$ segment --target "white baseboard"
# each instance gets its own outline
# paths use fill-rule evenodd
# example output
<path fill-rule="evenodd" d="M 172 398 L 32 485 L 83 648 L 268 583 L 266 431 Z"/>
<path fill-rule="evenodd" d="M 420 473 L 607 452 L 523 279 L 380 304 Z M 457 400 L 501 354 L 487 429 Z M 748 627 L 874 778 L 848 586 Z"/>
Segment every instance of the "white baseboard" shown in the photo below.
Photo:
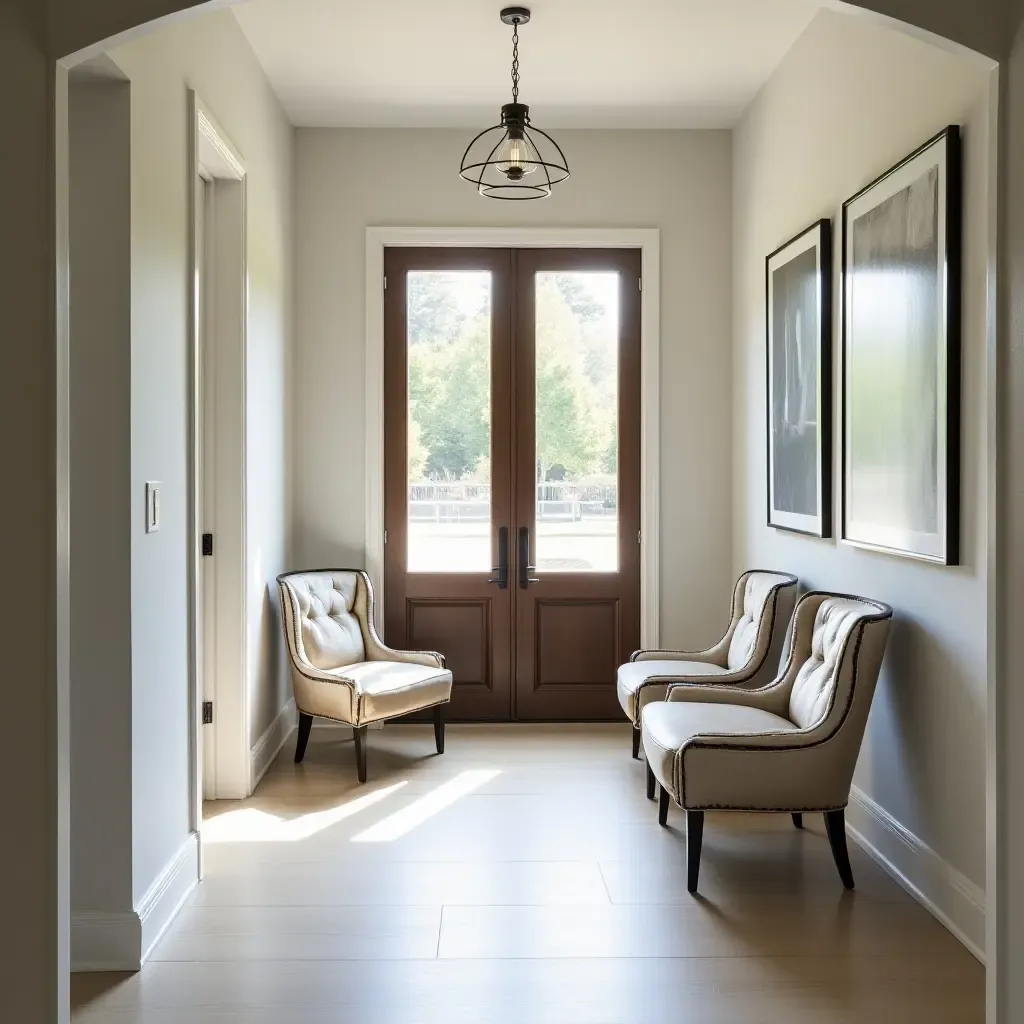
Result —
<path fill-rule="evenodd" d="M 153 949 L 199 882 L 199 849 L 197 833 L 191 833 L 176 855 L 163 870 L 144 895 L 137 909 L 141 927 L 141 951 L 140 964 L 145 963 Z"/>
<path fill-rule="evenodd" d="M 89 972 L 138 971 L 141 965 L 141 930 L 139 916 L 133 911 L 121 913 L 80 912 L 71 914 L 71 973 Z"/>
<path fill-rule="evenodd" d="M 122 913 L 103 913 L 87 912 L 71 914 L 71 969 L 73 973 L 88 972 L 139 971 L 198 882 L 198 838 L 193 832 L 145 894 L 136 910 Z"/>
<path fill-rule="evenodd" d="M 847 824 L 850 835 L 861 846 L 919 902 L 927 909 L 981 962 L 985 963 L 985 891 L 950 864 L 859 788 L 853 787 L 847 812 Z"/>
<path fill-rule="evenodd" d="M 296 709 L 294 699 L 290 699 L 277 715 L 273 721 L 253 746 L 250 753 L 250 793 L 253 792 L 294 729 L 296 722 Z"/>

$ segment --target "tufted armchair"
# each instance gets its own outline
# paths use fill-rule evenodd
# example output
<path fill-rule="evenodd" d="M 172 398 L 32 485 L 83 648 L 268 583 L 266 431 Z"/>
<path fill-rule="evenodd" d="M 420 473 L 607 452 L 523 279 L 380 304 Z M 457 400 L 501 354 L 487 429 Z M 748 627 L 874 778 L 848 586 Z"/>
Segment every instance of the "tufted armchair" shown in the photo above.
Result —
<path fill-rule="evenodd" d="M 394 651 L 379 640 L 373 622 L 373 593 L 368 575 L 360 570 L 330 569 L 320 571 L 287 573 L 278 577 L 286 642 L 292 668 L 293 689 L 299 718 L 295 763 L 303 760 L 313 717 L 321 717 L 353 726 L 359 782 L 366 781 L 365 733 L 368 724 L 433 707 L 436 750 L 440 755 L 444 749 L 444 705 L 451 699 L 452 677 L 439 653 Z"/>
<path fill-rule="evenodd" d="M 653 701 L 663 701 L 671 683 L 695 681 L 752 688 L 760 686 L 774 677 L 781 657 L 782 644 L 796 598 L 797 577 L 776 571 L 748 570 L 741 575 L 734 588 L 730 625 L 721 640 L 706 651 L 641 650 L 632 655 L 629 663 L 620 666 L 617 675 L 617 693 L 620 704 L 633 726 L 633 758 L 639 756 L 641 713 L 644 705 Z"/>
<path fill-rule="evenodd" d="M 642 711 L 642 741 L 649 771 L 661 786 L 659 822 L 666 824 L 670 798 L 687 811 L 688 889 L 697 890 L 704 810 L 790 812 L 798 828 L 804 812 L 823 812 L 829 841 L 841 879 L 848 889 L 854 886 L 846 844 L 844 813 L 887 638 L 892 609 L 880 602 L 838 594 L 811 592 L 802 597 L 793 616 L 788 660 L 773 683 L 752 690 L 687 683 L 671 686 L 665 702 L 647 704 Z"/>

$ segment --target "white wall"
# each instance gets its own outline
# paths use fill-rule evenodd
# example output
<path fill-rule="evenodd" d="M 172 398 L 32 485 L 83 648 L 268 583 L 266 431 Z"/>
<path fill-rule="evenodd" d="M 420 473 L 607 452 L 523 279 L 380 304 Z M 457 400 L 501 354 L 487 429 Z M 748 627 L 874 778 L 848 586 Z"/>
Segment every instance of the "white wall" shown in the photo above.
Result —
<path fill-rule="evenodd" d="M 986 371 L 990 148 L 988 74 L 985 62 L 951 54 L 855 18 L 824 11 L 811 23 L 744 116 L 734 138 L 735 412 L 735 565 L 771 564 L 798 573 L 805 586 L 860 593 L 892 603 L 897 616 L 854 784 L 935 854 L 897 840 L 865 803 L 853 800 L 851 823 L 923 889 L 978 947 L 983 947 L 984 922 L 976 902 L 985 883 L 985 733 L 987 669 L 987 388 Z M 774 248 L 819 217 L 832 217 L 836 235 L 834 351 L 839 352 L 841 202 L 949 123 L 962 124 L 965 156 L 963 383 L 962 566 L 943 568 L 769 529 L 765 525 L 765 448 L 764 259 Z M 839 495 L 839 402 L 837 398 L 835 495 Z M 835 394 L 840 394 L 837 356 Z"/>
<path fill-rule="evenodd" d="M 1008 42 L 1013 48 L 1004 65 L 1003 91 L 1000 97 L 1003 130 L 1000 137 L 999 251 L 999 357 L 995 365 L 998 383 L 996 423 L 998 454 L 993 522 L 996 533 L 991 628 L 997 639 L 997 662 L 990 674 L 988 769 L 989 773 L 988 810 L 990 822 L 988 872 L 989 912 L 987 924 L 989 972 L 987 976 L 988 1006 L 1001 1008 L 998 1024 L 1024 1018 L 1024 973 L 1018 967 L 1024 960 L 1024 745 L 1019 741 L 1024 723 L 1024 688 L 1020 684 L 1024 662 L 1024 466 L 1024 350 L 1017 339 L 1024 337 L 1024 54 L 1024 1 L 1015 0 Z M 996 1024 L 997 1016 L 991 1010 L 989 1024 Z"/>
<path fill-rule="evenodd" d="M 249 593 L 251 745 L 288 699 L 278 643 L 270 639 L 280 629 L 271 600 L 273 578 L 288 562 L 290 539 L 289 485 L 286 452 L 290 436 L 289 405 L 292 130 L 231 13 L 220 12 L 174 24 L 111 53 L 132 86 L 132 497 L 132 759 L 135 905 L 186 843 L 189 829 L 187 586 L 186 578 L 188 262 L 188 87 L 194 87 L 242 155 L 248 173 L 248 262 L 249 276 L 247 398 Z M 162 481 L 162 528 L 155 534 L 144 533 L 143 497 L 146 480 Z"/>
<path fill-rule="evenodd" d="M 661 551 L 662 563 L 661 641 L 700 645 L 720 635 L 727 615 L 730 563 L 730 138 L 728 132 L 564 131 L 557 133 L 574 174 L 548 199 L 522 204 L 485 200 L 457 175 L 458 162 L 471 133 L 451 130 L 299 129 L 296 154 L 296 559 L 303 566 L 364 565 L 365 395 L 365 227 L 372 225 L 429 226 L 500 226 L 655 227 L 661 230 L 661 419 Z"/>

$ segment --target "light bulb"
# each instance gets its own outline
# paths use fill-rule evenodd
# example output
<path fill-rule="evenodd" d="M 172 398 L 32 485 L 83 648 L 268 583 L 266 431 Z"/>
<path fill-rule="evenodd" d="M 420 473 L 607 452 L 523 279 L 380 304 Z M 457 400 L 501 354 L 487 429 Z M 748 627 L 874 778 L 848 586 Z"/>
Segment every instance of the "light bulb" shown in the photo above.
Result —
<path fill-rule="evenodd" d="M 496 167 L 511 180 L 516 181 L 520 179 L 525 175 L 535 171 L 540 158 L 535 148 L 526 137 L 507 137 L 500 147 L 496 159 Z"/>

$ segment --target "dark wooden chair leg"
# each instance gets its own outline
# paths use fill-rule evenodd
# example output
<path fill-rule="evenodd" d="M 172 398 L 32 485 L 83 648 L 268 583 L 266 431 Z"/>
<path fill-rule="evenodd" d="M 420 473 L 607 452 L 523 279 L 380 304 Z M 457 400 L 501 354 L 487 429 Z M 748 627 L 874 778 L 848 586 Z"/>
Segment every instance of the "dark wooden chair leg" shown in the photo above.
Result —
<path fill-rule="evenodd" d="M 655 791 L 657 783 L 656 778 L 649 763 L 646 766 L 647 798 L 653 801 L 655 798 Z"/>
<path fill-rule="evenodd" d="M 299 716 L 296 747 L 294 758 L 296 764 L 301 763 L 304 757 L 308 741 L 313 720 L 313 716 L 300 712 Z"/>
<path fill-rule="evenodd" d="M 792 813 L 792 819 L 794 826 L 798 829 L 803 829 L 803 818 L 802 813 Z"/>
<path fill-rule="evenodd" d="M 704 811 L 686 811 L 687 829 L 687 886 L 689 894 L 696 893 L 698 886 L 704 819 Z"/>
<path fill-rule="evenodd" d="M 824 812 L 825 827 L 837 869 L 845 887 L 850 890 L 854 889 L 855 885 L 849 858 L 845 825 L 845 815 L 843 810 Z"/>
<path fill-rule="evenodd" d="M 670 799 L 669 791 L 664 786 L 660 786 L 659 799 L 659 815 L 658 819 L 661 826 L 666 826 Z"/>
<path fill-rule="evenodd" d="M 353 728 L 353 732 L 357 767 L 358 782 L 365 783 L 367 775 L 366 762 L 366 738 L 367 726 Z"/>
<path fill-rule="evenodd" d="M 634 726 L 632 730 L 632 757 L 635 759 L 639 759 L 639 753 L 641 741 L 641 730 Z"/>
<path fill-rule="evenodd" d="M 435 707 L 433 715 L 433 720 L 436 750 L 438 754 L 443 754 L 445 747 L 445 720 L 444 711 L 445 707 L 442 703 Z"/>

